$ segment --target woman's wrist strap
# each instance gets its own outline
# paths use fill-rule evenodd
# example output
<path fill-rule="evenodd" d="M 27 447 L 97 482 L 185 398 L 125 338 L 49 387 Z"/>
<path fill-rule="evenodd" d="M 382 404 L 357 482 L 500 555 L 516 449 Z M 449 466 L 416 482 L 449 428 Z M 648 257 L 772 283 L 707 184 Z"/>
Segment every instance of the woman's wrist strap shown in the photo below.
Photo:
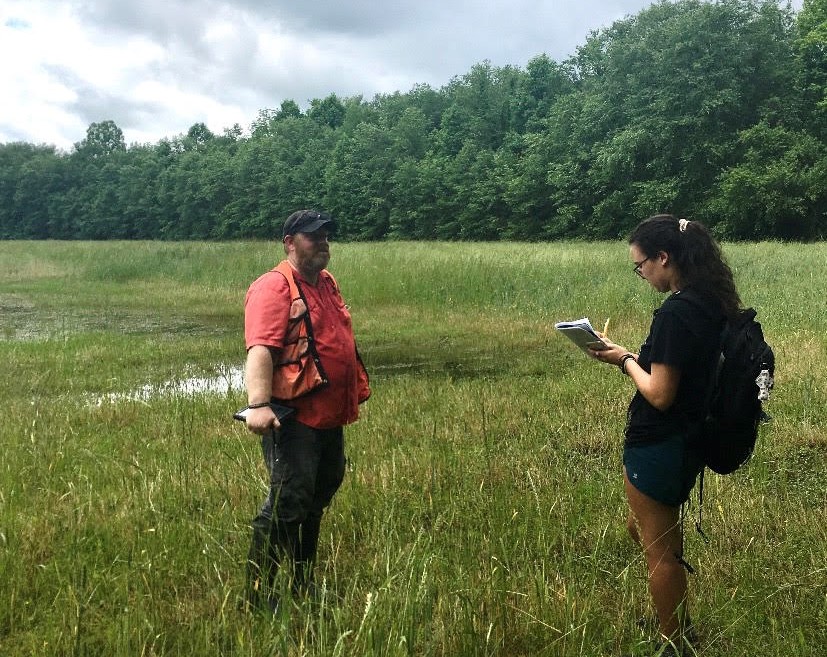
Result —
<path fill-rule="evenodd" d="M 626 366 L 627 361 L 631 359 L 632 360 L 636 361 L 635 355 L 631 353 L 627 353 L 621 357 L 619 364 L 620 369 L 624 375 L 627 375 Z"/>

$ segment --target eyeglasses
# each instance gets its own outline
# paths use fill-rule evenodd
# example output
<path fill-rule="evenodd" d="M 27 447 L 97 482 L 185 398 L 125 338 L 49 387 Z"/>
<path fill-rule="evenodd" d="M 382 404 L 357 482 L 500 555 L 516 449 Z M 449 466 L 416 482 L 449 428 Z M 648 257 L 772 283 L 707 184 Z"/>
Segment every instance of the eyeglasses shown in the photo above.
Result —
<path fill-rule="evenodd" d="M 642 273 L 641 269 L 642 265 L 651 259 L 650 257 L 646 257 L 645 259 L 639 262 L 635 263 L 633 270 L 634 273 L 641 278 L 646 278 Z"/>

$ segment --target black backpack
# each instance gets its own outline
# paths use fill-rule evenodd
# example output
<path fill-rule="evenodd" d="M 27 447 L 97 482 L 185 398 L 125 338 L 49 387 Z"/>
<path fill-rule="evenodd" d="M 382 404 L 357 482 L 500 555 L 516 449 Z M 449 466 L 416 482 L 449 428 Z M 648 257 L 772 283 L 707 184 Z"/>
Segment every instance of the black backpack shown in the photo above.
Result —
<path fill-rule="evenodd" d="M 719 474 L 730 474 L 746 463 L 752 455 L 757 438 L 759 425 L 769 419 L 762 406 L 774 384 L 775 355 L 765 340 L 754 309 L 750 308 L 739 311 L 737 317 L 727 322 L 721 334 L 720 347 L 716 365 L 711 373 L 705 406 L 707 415 L 699 428 L 694 445 L 705 466 Z M 696 529 L 705 540 L 709 541 L 702 529 L 702 515 L 704 492 L 704 471 L 702 467 L 699 478 L 699 499 Z M 695 569 L 684 559 L 683 544 L 684 509 L 682 505 L 680 516 L 681 548 L 675 557 L 692 574 Z M 692 295 L 684 295 L 686 299 L 692 301 Z"/>
<path fill-rule="evenodd" d="M 741 311 L 735 319 L 728 321 L 722 333 L 720 354 L 717 366 L 712 373 L 706 404 L 707 414 L 697 441 L 697 448 L 705 465 L 718 474 L 730 474 L 748 461 L 754 450 L 760 422 L 770 419 L 761 407 L 773 386 L 775 360 L 773 351 L 764 339 L 760 323 L 756 321 L 756 311 L 751 308 Z"/>

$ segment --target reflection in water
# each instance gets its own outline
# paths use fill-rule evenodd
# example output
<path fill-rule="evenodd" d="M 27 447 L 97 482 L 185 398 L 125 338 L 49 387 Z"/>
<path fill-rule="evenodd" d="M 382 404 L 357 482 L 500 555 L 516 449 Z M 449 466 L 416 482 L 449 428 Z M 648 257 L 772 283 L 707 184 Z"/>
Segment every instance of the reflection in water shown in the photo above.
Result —
<path fill-rule="evenodd" d="M 100 405 L 106 402 L 131 401 L 148 401 L 161 397 L 168 397 L 193 396 L 199 394 L 209 394 L 224 395 L 243 390 L 243 368 L 236 367 L 227 369 L 216 375 L 207 377 L 201 376 L 169 381 L 153 385 L 147 384 L 136 390 L 123 393 L 110 393 L 96 398 L 95 403 Z"/>
<path fill-rule="evenodd" d="M 218 373 L 212 376 L 197 376 L 168 381 L 158 384 L 148 384 L 129 392 L 110 393 L 95 397 L 92 403 L 99 406 L 107 402 L 132 401 L 142 401 L 146 402 L 163 397 L 190 397 L 201 394 L 227 395 L 244 390 L 243 367 L 227 367 L 223 368 L 217 367 Z M 373 364 L 368 367 L 370 374 L 375 377 L 398 376 L 409 374 L 424 376 L 448 376 L 452 379 L 473 378 L 493 373 L 493 356 L 478 357 L 471 360 L 450 360 L 442 362 L 432 362 L 425 360 L 413 362 L 400 362 Z"/>

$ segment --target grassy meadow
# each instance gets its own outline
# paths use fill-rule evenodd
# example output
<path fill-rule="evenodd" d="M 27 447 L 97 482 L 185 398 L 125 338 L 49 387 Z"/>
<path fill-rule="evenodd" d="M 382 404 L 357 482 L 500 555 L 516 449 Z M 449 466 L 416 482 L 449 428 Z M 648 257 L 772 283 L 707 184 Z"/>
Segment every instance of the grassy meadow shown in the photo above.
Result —
<path fill-rule="evenodd" d="M 625 243 L 506 244 L 442 243 L 334 244 L 331 266 L 348 301 L 374 392 L 358 422 L 346 431 L 349 466 L 346 480 L 324 519 L 317 572 L 324 596 L 318 605 L 285 605 L 276 617 L 243 614 L 237 610 L 248 543 L 248 525 L 266 491 L 257 438 L 229 418 L 246 396 L 229 382 L 244 360 L 242 299 L 249 283 L 283 256 L 279 243 L 0 242 L 0 654 L 4 657 L 42 656 L 423 656 L 560 657 L 647 654 L 636 620 L 649 610 L 643 560 L 626 535 L 620 463 L 624 414 L 633 386 L 614 368 L 591 361 L 553 330 L 553 322 L 587 316 L 599 327 L 611 316 L 610 337 L 633 349 L 639 345 L 662 298 L 633 274 Z M 693 528 L 697 503 L 687 517 L 686 552 L 697 573 L 690 577 L 691 608 L 703 641 L 697 654 L 710 657 L 827 655 L 827 378 L 827 244 L 725 244 L 744 302 L 755 307 L 777 356 L 776 389 L 766 410 L 772 415 L 750 464 L 730 477 L 707 476 L 704 511 L 705 543 Z M 201 376 L 227 382 L 220 390 L 191 393 L 174 384 Z"/>

